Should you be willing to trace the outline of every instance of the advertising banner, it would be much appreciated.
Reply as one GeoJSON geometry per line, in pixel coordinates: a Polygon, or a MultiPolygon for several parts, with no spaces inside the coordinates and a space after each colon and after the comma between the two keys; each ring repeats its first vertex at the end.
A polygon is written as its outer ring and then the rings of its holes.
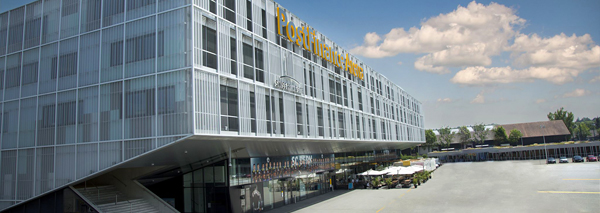
{"type": "Polygon", "coordinates": [[[317,173],[335,169],[334,156],[333,154],[319,154],[315,155],[300,155],[280,157],[251,158],[252,179],[252,183],[260,182],[284,178],[293,178],[314,173],[317,173]]]}

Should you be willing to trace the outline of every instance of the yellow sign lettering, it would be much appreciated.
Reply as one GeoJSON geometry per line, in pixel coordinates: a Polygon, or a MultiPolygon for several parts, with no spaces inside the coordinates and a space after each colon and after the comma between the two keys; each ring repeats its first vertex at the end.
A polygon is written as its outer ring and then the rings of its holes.
{"type": "Polygon", "coordinates": [[[351,74],[363,80],[363,68],[351,60],[348,53],[344,56],[340,53],[334,51],[332,47],[327,46],[324,42],[320,42],[319,39],[314,30],[311,32],[309,26],[296,27],[292,21],[288,21],[284,11],[280,11],[279,7],[277,7],[277,25],[278,29],[277,31],[280,36],[284,36],[281,31],[284,26],[287,32],[285,36],[291,42],[318,56],[324,60],[330,62],[335,66],[350,73],[351,74]]]}

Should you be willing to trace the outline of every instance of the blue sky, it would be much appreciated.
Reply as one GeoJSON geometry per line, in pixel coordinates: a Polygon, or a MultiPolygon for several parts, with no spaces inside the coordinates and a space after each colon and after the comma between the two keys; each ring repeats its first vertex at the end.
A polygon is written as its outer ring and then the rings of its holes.
{"type": "MultiPolygon", "coordinates": [[[[452,127],[480,123],[496,123],[501,124],[547,120],[547,113],[562,107],[574,113],[576,117],[600,117],[600,57],[600,46],[600,0],[586,0],[562,1],[555,0],[501,1],[433,1],[429,0],[413,1],[375,1],[353,0],[339,1],[305,0],[277,0],[278,3],[346,49],[353,51],[364,62],[389,78],[423,103],[426,128],[452,127]],[[437,39],[415,39],[419,37],[438,36],[437,39]],[[364,42],[368,34],[371,42],[364,42]],[[498,17],[509,17],[506,21],[498,17]],[[390,33],[393,28],[397,34],[390,33]],[[414,32],[409,31],[414,26],[414,32]]],[[[0,12],[5,10],[34,0],[0,0],[0,12]]]]}
{"type": "Polygon", "coordinates": [[[497,1],[493,4],[489,1],[373,1],[369,4],[364,1],[307,1],[279,0],[278,3],[346,49],[351,50],[370,66],[396,83],[423,103],[426,128],[450,127],[480,123],[491,123],[504,124],[547,120],[546,114],[561,107],[573,112],[576,117],[600,117],[600,54],[596,52],[600,38],[600,1],[497,1]],[[386,36],[392,29],[401,28],[408,34],[408,29],[412,27],[422,35],[426,33],[422,24],[434,21],[440,25],[432,27],[443,32],[444,24],[453,24],[451,17],[460,17],[474,13],[511,16],[515,23],[507,28],[513,31],[497,38],[494,34],[505,23],[501,21],[485,23],[479,26],[465,26],[471,29],[475,39],[460,37],[468,40],[457,43],[441,41],[437,48],[419,49],[418,45],[431,42],[418,41],[407,36],[386,36]],[[438,70],[418,70],[414,63],[421,58],[436,58],[436,54],[450,53],[432,64],[442,64],[438,70]],[[507,44],[497,46],[500,50],[478,54],[463,50],[473,47],[484,46],[490,49],[492,39],[501,40],[507,44]],[[380,39],[368,45],[364,40],[368,33],[375,33],[380,39]],[[418,44],[400,45],[395,49],[388,48],[402,39],[411,41],[418,44]],[[571,48],[576,48],[569,57],[560,57],[571,48]],[[372,54],[361,54],[368,50],[376,50],[389,49],[372,54]],[[447,51],[446,45],[459,48],[457,52],[447,51]],[[515,45],[515,38],[521,38],[519,45],[515,45]]]}

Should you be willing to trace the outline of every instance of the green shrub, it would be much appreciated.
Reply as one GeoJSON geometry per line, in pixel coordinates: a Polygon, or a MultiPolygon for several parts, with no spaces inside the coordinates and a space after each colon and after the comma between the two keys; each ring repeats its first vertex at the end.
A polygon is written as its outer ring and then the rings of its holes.
{"type": "Polygon", "coordinates": [[[401,158],[403,160],[417,159],[417,157],[416,156],[408,155],[402,155],[401,158]]]}
{"type": "Polygon", "coordinates": [[[384,181],[385,183],[388,187],[389,188],[393,187],[392,186],[392,178],[386,178],[384,181]]]}
{"type": "Polygon", "coordinates": [[[374,188],[378,187],[381,182],[380,177],[375,177],[377,178],[374,178],[371,182],[373,188],[374,188]]]}

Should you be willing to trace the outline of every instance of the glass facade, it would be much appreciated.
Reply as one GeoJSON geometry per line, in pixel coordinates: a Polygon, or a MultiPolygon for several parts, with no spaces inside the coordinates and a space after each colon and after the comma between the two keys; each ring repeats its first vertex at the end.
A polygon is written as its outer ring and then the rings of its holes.
{"type": "MultiPolygon", "coordinates": [[[[299,27],[309,25],[270,0],[40,0],[0,14],[0,157],[0,207],[5,207],[71,183],[189,135],[209,135],[254,137],[299,138],[318,140],[340,140],[401,142],[423,142],[425,138],[421,103],[383,76],[350,55],[350,59],[364,70],[364,79],[360,79],[277,35],[276,12],[278,8],[299,27]],[[296,91],[276,86],[282,78],[293,79],[296,91]]],[[[344,55],[348,52],[315,30],[318,39],[344,55]]]]}
{"type": "MultiPolygon", "coordinates": [[[[400,153],[388,150],[382,150],[377,152],[354,152],[330,154],[300,155],[256,158],[232,159],[229,169],[229,194],[227,198],[230,202],[230,212],[253,212],[273,209],[330,192],[335,188],[339,189],[364,188],[365,184],[363,177],[355,175],[377,166],[388,166],[398,159],[400,153]]],[[[205,204],[209,201],[194,200],[195,196],[188,192],[183,198],[186,205],[185,212],[206,212],[210,211],[202,206],[190,206],[195,203],[205,204]]],[[[199,170],[184,174],[184,187],[189,187],[185,184],[191,181],[192,174],[195,178],[199,170]]],[[[205,184],[204,187],[213,187],[205,184]]]]}
{"type": "Polygon", "coordinates": [[[155,1],[46,0],[35,2],[0,14],[0,104],[2,129],[1,133],[0,204],[2,208],[66,185],[193,133],[192,115],[191,18],[192,7],[184,1],[155,1]]]}

